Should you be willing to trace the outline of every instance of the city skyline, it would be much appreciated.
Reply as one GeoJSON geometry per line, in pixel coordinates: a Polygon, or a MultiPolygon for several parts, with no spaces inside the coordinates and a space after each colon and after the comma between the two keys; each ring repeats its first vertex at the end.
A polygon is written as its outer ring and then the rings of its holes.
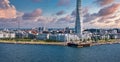
{"type": "MultiPolygon", "coordinates": [[[[17,28],[18,22],[19,20],[20,24],[20,27],[23,28],[38,27],[42,26],[49,27],[70,27],[74,28],[75,20],[76,11],[75,13],[76,5],[76,0],[0,0],[1,4],[0,2],[0,28],[17,28]]],[[[84,28],[120,28],[120,24],[119,26],[120,20],[120,1],[118,0],[86,0],[82,0],[82,6],[83,12],[82,10],[83,16],[84,28]]]]}

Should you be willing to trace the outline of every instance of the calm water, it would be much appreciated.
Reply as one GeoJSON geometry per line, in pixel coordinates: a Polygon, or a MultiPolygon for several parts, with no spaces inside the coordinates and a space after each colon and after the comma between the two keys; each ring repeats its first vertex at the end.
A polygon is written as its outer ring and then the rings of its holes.
{"type": "Polygon", "coordinates": [[[96,46],[84,48],[73,48],[69,47],[57,46],[41,45],[27,45],[11,44],[0,44],[0,62],[120,62],[120,44],[108,45],[96,46]]]}

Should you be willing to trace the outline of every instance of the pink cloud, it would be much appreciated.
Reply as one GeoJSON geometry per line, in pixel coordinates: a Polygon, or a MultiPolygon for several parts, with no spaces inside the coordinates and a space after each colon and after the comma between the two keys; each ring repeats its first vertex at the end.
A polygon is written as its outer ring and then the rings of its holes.
{"type": "Polygon", "coordinates": [[[116,10],[117,12],[120,7],[120,4],[114,4],[108,7],[106,7],[100,10],[99,13],[100,16],[104,16],[112,14],[116,12],[116,10]]]}
{"type": "Polygon", "coordinates": [[[7,0],[0,0],[0,18],[8,18],[6,19],[12,18],[16,18],[17,17],[16,12],[17,12],[14,6],[9,4],[9,1],[7,0]]]}
{"type": "Polygon", "coordinates": [[[113,4],[105,6],[106,7],[101,8],[98,12],[99,13],[95,13],[89,14],[91,13],[86,13],[83,18],[84,18],[84,24],[89,25],[93,27],[104,28],[113,28],[117,27],[115,28],[120,27],[119,22],[120,24],[120,12],[119,7],[120,9],[120,3],[113,3],[113,4]]]}

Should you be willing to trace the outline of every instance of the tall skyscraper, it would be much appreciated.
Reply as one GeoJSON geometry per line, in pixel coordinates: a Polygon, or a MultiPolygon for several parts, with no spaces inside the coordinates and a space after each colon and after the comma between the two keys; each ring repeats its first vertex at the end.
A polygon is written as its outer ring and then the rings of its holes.
{"type": "Polygon", "coordinates": [[[77,1],[76,10],[76,16],[75,29],[75,33],[81,37],[82,37],[82,25],[81,12],[81,0],[77,0],[76,3],[77,1]]]}

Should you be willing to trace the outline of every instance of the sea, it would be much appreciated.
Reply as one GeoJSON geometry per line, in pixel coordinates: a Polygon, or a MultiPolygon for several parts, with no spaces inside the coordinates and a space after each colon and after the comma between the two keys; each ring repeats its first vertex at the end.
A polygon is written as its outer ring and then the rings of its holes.
{"type": "Polygon", "coordinates": [[[120,62],[120,44],[103,45],[94,46],[90,47],[78,48],[65,46],[61,46],[45,45],[31,45],[15,44],[0,44],[0,62],[120,62]]]}

